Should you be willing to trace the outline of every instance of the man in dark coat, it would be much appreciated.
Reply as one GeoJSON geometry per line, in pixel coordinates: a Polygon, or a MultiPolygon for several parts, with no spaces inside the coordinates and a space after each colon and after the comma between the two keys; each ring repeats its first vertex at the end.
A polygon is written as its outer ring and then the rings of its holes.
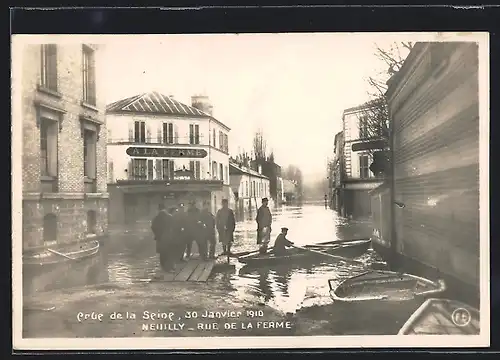
{"type": "Polygon", "coordinates": [[[154,236],[156,243],[156,250],[160,257],[160,263],[162,268],[167,271],[173,269],[173,263],[169,259],[168,253],[172,250],[168,248],[172,239],[172,216],[167,212],[163,203],[159,204],[159,213],[155,217],[152,222],[151,226],[154,236]]]}
{"type": "Polygon", "coordinates": [[[174,227],[173,234],[174,240],[176,244],[176,248],[177,256],[179,260],[184,261],[184,254],[186,249],[186,245],[189,237],[187,229],[188,226],[187,221],[187,215],[185,209],[184,204],[180,203],[173,215],[173,229],[174,227]]]}
{"type": "Polygon", "coordinates": [[[223,198],[222,203],[222,208],[217,211],[216,218],[216,226],[219,236],[219,240],[222,244],[223,248],[223,255],[228,255],[231,253],[230,251],[233,240],[233,235],[235,228],[235,220],[234,213],[228,206],[228,200],[223,198]]]}
{"type": "Polygon", "coordinates": [[[270,210],[268,206],[268,199],[263,197],[261,207],[258,209],[256,218],[257,226],[257,244],[261,244],[263,239],[262,230],[267,227],[266,234],[270,235],[271,231],[272,217],[270,210]]]}
{"type": "Polygon", "coordinates": [[[286,237],[288,230],[288,228],[284,227],[282,229],[281,227],[281,232],[277,237],[274,244],[273,250],[274,254],[278,256],[287,254],[286,253],[286,247],[291,246],[293,246],[293,242],[289,241],[286,237]]]}
{"type": "Polygon", "coordinates": [[[210,210],[210,202],[206,201],[203,208],[201,215],[201,219],[203,226],[203,241],[206,246],[208,243],[208,259],[215,259],[215,249],[216,245],[215,228],[215,218],[210,210]]]}
{"type": "Polygon", "coordinates": [[[186,256],[188,260],[191,256],[193,240],[197,243],[201,258],[206,258],[206,244],[203,244],[201,240],[203,236],[201,216],[200,210],[197,206],[196,202],[192,201],[187,211],[187,226],[186,251],[186,256]]]}

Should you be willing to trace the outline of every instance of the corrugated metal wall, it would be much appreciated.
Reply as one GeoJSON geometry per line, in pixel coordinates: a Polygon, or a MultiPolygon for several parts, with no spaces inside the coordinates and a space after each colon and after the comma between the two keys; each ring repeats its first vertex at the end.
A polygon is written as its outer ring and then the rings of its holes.
{"type": "MultiPolygon", "coordinates": [[[[473,43],[437,43],[427,47],[420,59],[419,69],[414,69],[412,89],[404,96],[402,91],[390,105],[393,118],[394,190],[395,199],[405,204],[404,208],[395,207],[395,222],[398,252],[476,286],[479,280],[479,164],[478,59],[477,45],[473,43]]],[[[407,78],[408,83],[412,82],[411,73],[407,78]]]]}

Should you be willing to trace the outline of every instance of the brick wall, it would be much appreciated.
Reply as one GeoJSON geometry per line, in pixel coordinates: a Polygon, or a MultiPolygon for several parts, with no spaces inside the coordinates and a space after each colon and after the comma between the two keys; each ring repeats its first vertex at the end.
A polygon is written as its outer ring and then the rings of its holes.
{"type": "Polygon", "coordinates": [[[24,247],[38,246],[43,245],[43,217],[50,213],[56,214],[58,224],[57,241],[63,243],[84,239],[87,228],[87,211],[92,210],[96,211],[97,218],[96,231],[98,235],[104,235],[107,231],[107,175],[106,150],[105,101],[102,97],[102,83],[99,71],[100,54],[98,46],[95,53],[96,75],[96,94],[97,102],[95,109],[83,106],[82,43],[57,45],[57,53],[58,97],[38,90],[41,76],[41,45],[24,45],[22,60],[17,66],[22,66],[22,78],[13,85],[22,87],[16,92],[22,95],[22,119],[12,119],[22,124],[23,132],[23,239],[24,247]],[[41,193],[40,168],[40,130],[37,124],[37,102],[41,102],[51,107],[63,110],[62,127],[58,134],[58,193],[49,194],[49,198],[41,193]],[[84,196],[83,142],[80,116],[91,117],[103,123],[100,128],[99,137],[96,146],[96,180],[97,194],[92,194],[91,199],[84,196]]]}

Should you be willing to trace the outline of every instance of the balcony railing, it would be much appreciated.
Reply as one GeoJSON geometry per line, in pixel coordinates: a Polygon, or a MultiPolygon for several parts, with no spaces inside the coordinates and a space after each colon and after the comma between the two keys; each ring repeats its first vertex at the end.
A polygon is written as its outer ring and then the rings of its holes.
{"type": "Polygon", "coordinates": [[[162,138],[154,137],[139,139],[141,141],[136,141],[135,137],[133,138],[125,137],[107,137],[107,144],[140,144],[163,145],[181,145],[202,146],[206,146],[211,145],[208,140],[200,137],[199,139],[192,139],[188,136],[189,137],[181,137],[175,138],[170,141],[167,138],[166,141],[162,138]]]}

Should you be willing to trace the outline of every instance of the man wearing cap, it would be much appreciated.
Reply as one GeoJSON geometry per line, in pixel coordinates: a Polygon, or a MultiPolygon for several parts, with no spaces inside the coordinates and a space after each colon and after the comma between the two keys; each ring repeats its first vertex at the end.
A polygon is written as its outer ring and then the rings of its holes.
{"type": "Polygon", "coordinates": [[[223,198],[222,203],[222,208],[217,211],[216,218],[216,226],[219,236],[219,240],[222,244],[223,248],[223,255],[229,255],[230,253],[231,245],[233,241],[233,235],[235,228],[235,220],[234,213],[228,206],[228,200],[223,198]]]}
{"type": "Polygon", "coordinates": [[[191,258],[192,246],[193,241],[197,242],[200,258],[205,259],[207,255],[206,252],[206,243],[204,244],[201,240],[203,236],[201,216],[200,210],[197,206],[196,201],[191,201],[189,207],[187,211],[187,233],[185,251],[187,259],[191,258]]]}
{"type": "Polygon", "coordinates": [[[270,210],[268,206],[268,199],[263,197],[261,207],[258,209],[256,218],[257,226],[257,244],[261,244],[263,239],[262,233],[264,228],[268,228],[266,234],[270,235],[271,231],[272,217],[270,210]]]}
{"type": "Polygon", "coordinates": [[[175,239],[176,245],[177,243],[176,249],[179,260],[184,261],[184,255],[186,244],[188,240],[187,225],[187,217],[184,205],[183,203],[180,203],[177,208],[175,213],[173,215],[174,229],[173,231],[175,239]]]}
{"type": "Polygon", "coordinates": [[[215,230],[215,219],[213,215],[210,210],[210,202],[205,201],[203,205],[203,209],[201,213],[201,219],[203,227],[203,236],[202,240],[206,246],[208,243],[208,259],[215,259],[215,249],[216,245],[215,230]]]}
{"type": "Polygon", "coordinates": [[[289,246],[293,246],[293,242],[289,241],[286,237],[288,230],[288,228],[284,227],[282,229],[281,227],[281,232],[277,237],[274,244],[273,250],[274,254],[278,256],[285,255],[287,251],[286,252],[286,247],[289,246]]]}
{"type": "Polygon", "coordinates": [[[173,263],[168,253],[173,249],[169,249],[170,245],[172,241],[172,216],[167,212],[163,203],[159,203],[159,212],[153,220],[152,223],[152,229],[156,242],[156,250],[160,257],[160,264],[164,271],[168,271],[173,269],[173,263]]]}

